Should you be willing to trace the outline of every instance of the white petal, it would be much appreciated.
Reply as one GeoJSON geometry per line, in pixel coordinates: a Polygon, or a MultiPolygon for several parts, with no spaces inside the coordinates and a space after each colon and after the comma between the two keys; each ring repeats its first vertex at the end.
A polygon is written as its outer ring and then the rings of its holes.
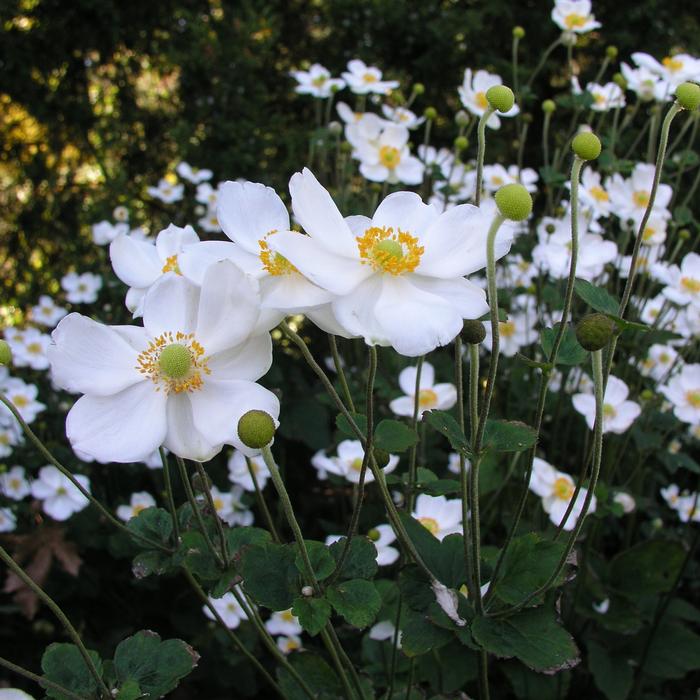
{"type": "Polygon", "coordinates": [[[393,227],[395,232],[398,233],[398,229],[420,237],[428,228],[433,221],[438,218],[438,213],[434,206],[423,203],[419,195],[411,192],[396,192],[387,196],[379,205],[372,218],[372,225],[379,227],[393,227]]]}
{"type": "Polygon", "coordinates": [[[164,261],[168,258],[178,254],[187,246],[195,244],[199,242],[199,238],[194,230],[191,226],[180,227],[170,224],[167,228],[158,233],[156,240],[156,248],[161,259],[164,261]]]}
{"type": "Polygon", "coordinates": [[[166,448],[182,458],[200,461],[207,461],[217,454],[223,447],[222,442],[212,442],[202,434],[195,424],[193,407],[191,401],[192,397],[202,394],[203,389],[190,393],[171,394],[167,401],[167,431],[163,443],[166,448]]]}
{"type": "Polygon", "coordinates": [[[231,260],[246,273],[258,276],[263,272],[262,264],[258,256],[253,255],[234,243],[226,241],[203,241],[197,244],[190,246],[178,256],[178,264],[183,275],[198,286],[202,284],[206,271],[210,265],[222,260],[231,260]]]}
{"type": "Polygon", "coordinates": [[[302,312],[307,308],[329,303],[333,298],[333,294],[313,284],[302,275],[294,272],[289,274],[277,275],[268,275],[260,281],[262,307],[289,311],[293,309],[302,312]]]}
{"type": "Polygon", "coordinates": [[[115,273],[120,280],[131,287],[143,288],[148,287],[160,276],[163,264],[154,245],[143,241],[137,240],[128,235],[121,234],[110,243],[110,258],[115,273]]]}
{"type": "Polygon", "coordinates": [[[363,337],[367,343],[387,345],[386,334],[377,321],[374,313],[376,304],[380,294],[382,285],[382,275],[372,275],[349,293],[335,300],[332,304],[333,313],[342,327],[346,329],[349,335],[363,337]]]}
{"type": "Polygon", "coordinates": [[[102,462],[134,462],[143,460],[162,444],[166,433],[165,393],[157,390],[150,381],[143,381],[109,397],[84,396],[77,401],[68,414],[66,422],[66,434],[74,449],[81,451],[102,462]]]}
{"type": "Polygon", "coordinates": [[[468,280],[460,277],[452,279],[442,279],[412,275],[411,282],[416,288],[439,297],[451,304],[463,319],[478,319],[489,311],[484,290],[468,280]]]}
{"type": "MultiPolygon", "coordinates": [[[[413,396],[415,392],[415,387],[417,367],[411,366],[402,370],[399,376],[398,382],[401,389],[409,396],[413,396]]],[[[434,383],[434,367],[428,362],[424,362],[421,369],[421,373],[419,389],[428,389],[433,387],[434,383]]]]}
{"type": "Polygon", "coordinates": [[[272,363],[272,341],[269,333],[253,336],[240,345],[216,354],[209,359],[208,366],[212,373],[211,378],[229,380],[246,380],[255,381],[268,371],[272,363]]]}
{"type": "Polygon", "coordinates": [[[200,292],[198,288],[182,276],[172,273],[167,273],[160,278],[148,292],[144,301],[144,326],[151,336],[156,337],[166,332],[174,332],[191,333],[195,331],[200,292]]]}

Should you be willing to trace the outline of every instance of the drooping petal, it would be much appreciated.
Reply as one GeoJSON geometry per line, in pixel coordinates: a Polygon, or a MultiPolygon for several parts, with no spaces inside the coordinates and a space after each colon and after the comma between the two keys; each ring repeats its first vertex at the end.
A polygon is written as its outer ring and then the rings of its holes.
{"type": "Polygon", "coordinates": [[[375,306],[381,292],[383,278],[379,275],[372,275],[349,293],[336,299],[332,304],[333,313],[340,325],[353,337],[363,337],[368,344],[378,344],[385,345],[389,344],[384,331],[379,324],[375,316],[375,306]]]}
{"type": "Polygon", "coordinates": [[[87,393],[99,396],[107,396],[117,393],[143,379],[136,369],[138,351],[117,332],[110,328],[77,313],[71,313],[62,320],[52,334],[53,344],[49,346],[47,353],[51,365],[52,377],[57,384],[66,390],[75,393],[87,393]]]}
{"type": "Polygon", "coordinates": [[[194,411],[191,398],[202,394],[203,388],[198,391],[191,393],[170,394],[167,401],[167,430],[163,444],[170,451],[184,459],[190,459],[198,461],[207,461],[220,452],[223,446],[222,442],[212,442],[199,430],[194,421],[194,411]]]}
{"type": "Polygon", "coordinates": [[[110,245],[110,258],[115,273],[120,280],[131,287],[143,288],[148,287],[160,276],[163,264],[154,245],[150,243],[136,239],[126,234],[121,234],[114,239],[110,245]]]}
{"type": "Polygon", "coordinates": [[[410,279],[412,285],[423,291],[437,296],[450,303],[463,319],[478,319],[489,311],[484,290],[468,280],[461,277],[450,279],[442,279],[412,275],[410,279]]]}
{"type": "Polygon", "coordinates": [[[151,381],[142,381],[112,396],[82,396],[71,409],[66,419],[66,434],[74,449],[87,454],[100,462],[134,462],[143,460],[162,444],[166,433],[166,393],[156,390],[151,381]]]}
{"type": "Polygon", "coordinates": [[[329,303],[334,298],[332,293],[313,284],[302,275],[294,272],[288,274],[276,275],[269,275],[262,279],[260,284],[261,294],[261,307],[266,308],[279,309],[289,311],[293,309],[302,312],[307,308],[329,303]]]}
{"type": "Polygon", "coordinates": [[[318,328],[327,333],[349,339],[353,337],[339,322],[334,315],[332,302],[306,310],[305,314],[318,328]]]}
{"type": "Polygon", "coordinates": [[[144,301],[144,326],[151,336],[156,337],[167,332],[181,332],[187,334],[195,331],[197,319],[197,310],[199,302],[200,293],[198,288],[188,280],[172,271],[164,275],[157,281],[149,291],[144,301]]]}
{"type": "Polygon", "coordinates": [[[231,380],[246,380],[255,381],[268,371],[272,363],[272,343],[270,334],[266,333],[253,336],[240,345],[220,352],[210,357],[208,361],[208,367],[211,371],[211,376],[216,379],[231,380]]]}

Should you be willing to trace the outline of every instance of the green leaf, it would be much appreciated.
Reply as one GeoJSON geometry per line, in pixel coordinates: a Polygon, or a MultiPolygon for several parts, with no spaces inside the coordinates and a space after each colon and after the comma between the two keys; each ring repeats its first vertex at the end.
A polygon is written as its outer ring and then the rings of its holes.
{"type": "Polygon", "coordinates": [[[262,545],[255,545],[246,549],[243,553],[239,567],[245,589],[254,599],[258,603],[272,610],[279,611],[290,609],[294,598],[299,594],[298,571],[295,564],[296,550],[292,545],[281,545],[270,542],[262,545]]]}
{"type": "Polygon", "coordinates": [[[322,630],[330,618],[331,614],[331,606],[326,600],[321,598],[301,597],[296,597],[293,602],[292,611],[305,631],[314,636],[322,630]]]}
{"type": "Polygon", "coordinates": [[[518,604],[547,581],[557,566],[564,548],[564,543],[543,540],[537,533],[529,533],[524,535],[514,538],[507,552],[498,580],[492,584],[494,594],[501,600],[509,604],[518,604]]]}
{"type": "MultiPolygon", "coordinates": [[[[316,541],[304,540],[311,564],[317,579],[321,581],[325,579],[332,574],[335,569],[335,561],[328,547],[323,543],[316,541]]],[[[306,569],[301,552],[297,551],[295,559],[295,565],[300,574],[305,575],[306,569]]]]}
{"type": "Polygon", "coordinates": [[[576,279],[574,288],[577,295],[591,307],[597,311],[617,317],[619,313],[619,304],[604,288],[598,287],[583,279],[576,279]]]}
{"type": "MultiPolygon", "coordinates": [[[[336,425],[339,431],[353,439],[357,439],[357,435],[350,425],[346,417],[342,414],[338,414],[336,417],[336,425]]],[[[356,424],[364,436],[367,432],[367,420],[365,415],[358,413],[351,413],[350,414],[356,424]]]]}
{"type": "MultiPolygon", "coordinates": [[[[41,660],[41,666],[43,673],[43,677],[66,688],[81,696],[90,697],[96,697],[98,687],[97,683],[91,674],[77,646],[66,643],[53,643],[46,648],[41,660]]],[[[93,651],[87,651],[101,677],[102,675],[102,663],[97,653],[93,651]]],[[[58,700],[68,700],[68,696],[56,690],[46,689],[46,696],[58,700]]]]}
{"type": "Polygon", "coordinates": [[[384,450],[391,453],[403,452],[415,445],[418,439],[415,431],[404,423],[394,420],[385,420],[379,422],[374,431],[374,444],[375,448],[384,450]]]}
{"type": "Polygon", "coordinates": [[[207,583],[217,580],[221,574],[218,563],[211,551],[202,533],[196,529],[182,533],[180,546],[178,552],[182,565],[192,574],[202,581],[207,583]]]}
{"type": "Polygon", "coordinates": [[[519,421],[492,420],[490,418],[486,423],[484,439],[484,448],[502,452],[516,452],[525,450],[533,446],[537,440],[537,434],[533,428],[519,421]]]}
{"type": "Polygon", "coordinates": [[[432,427],[446,437],[454,450],[469,456],[471,451],[469,444],[463,432],[454,417],[448,413],[444,411],[431,410],[423,413],[422,420],[427,422],[432,427]]]}
{"type": "Polygon", "coordinates": [[[359,628],[365,628],[373,622],[381,606],[381,598],[372,582],[361,579],[353,579],[329,587],[326,592],[326,597],[336,610],[342,616],[352,625],[359,628]]]}
{"type": "Polygon", "coordinates": [[[435,496],[456,494],[460,492],[460,482],[453,479],[439,479],[426,484],[421,488],[419,490],[429,495],[435,496]]]}
{"type": "MultiPolygon", "coordinates": [[[[377,551],[375,545],[367,537],[359,536],[354,536],[351,540],[342,568],[338,575],[339,580],[358,578],[369,579],[373,578],[379,568],[376,561],[377,551]]],[[[347,539],[344,537],[330,545],[330,552],[337,565],[340,561],[347,539]]]]}
{"type": "Polygon", "coordinates": [[[138,539],[138,535],[160,542],[164,544],[168,544],[173,531],[172,519],[169,512],[161,508],[154,507],[150,507],[143,510],[127,522],[127,529],[136,534],[135,542],[143,544],[142,540],[138,539]]]}
{"type": "Polygon", "coordinates": [[[659,460],[666,466],[670,473],[675,473],[679,468],[686,469],[691,472],[696,473],[700,473],[700,465],[688,455],[683,452],[672,453],[665,450],[661,450],[658,455],[659,460]]]}
{"type": "Polygon", "coordinates": [[[140,698],[144,697],[144,694],[135,680],[129,680],[122,685],[118,690],[117,697],[116,695],[117,700],[137,700],[140,698]]]}
{"type": "Polygon", "coordinates": [[[402,651],[410,657],[421,655],[445,645],[453,639],[451,631],[433,624],[427,616],[419,612],[410,609],[402,616],[401,627],[402,635],[401,639],[402,651]]]}
{"type": "Polygon", "coordinates": [[[625,700],[631,688],[633,680],[633,669],[628,662],[627,655],[615,652],[590,640],[587,645],[588,655],[588,665],[593,675],[595,684],[608,700],[625,700]]]}
{"type": "Polygon", "coordinates": [[[166,553],[159,550],[148,550],[137,555],[132,562],[132,571],[136,579],[141,579],[151,575],[162,575],[169,571],[172,567],[172,557],[166,553]]]}
{"type": "Polygon", "coordinates": [[[610,562],[609,577],[610,585],[624,595],[631,596],[653,595],[670,591],[686,554],[684,547],[679,542],[668,540],[656,539],[642,542],[619,554],[610,562]]]}
{"type": "MultiPolygon", "coordinates": [[[[684,677],[688,672],[700,669],[700,636],[693,632],[685,625],[676,621],[665,620],[661,623],[653,636],[644,671],[650,675],[660,678],[669,679],[679,679],[684,677]]],[[[645,640],[648,633],[646,629],[642,636],[645,640]]]]}
{"type": "Polygon", "coordinates": [[[120,685],[137,683],[143,694],[150,698],[160,698],[174,689],[182,678],[189,674],[199,661],[199,655],[183,641],[174,639],[162,641],[159,635],[150,631],[141,631],[122,641],[117,647],[114,658],[114,668],[117,680],[120,685]]]}
{"type": "Polygon", "coordinates": [[[475,641],[492,654],[504,658],[515,657],[534,670],[542,672],[552,673],[572,667],[579,661],[578,650],[572,638],[566,630],[558,624],[553,611],[543,607],[526,610],[509,617],[476,617],[471,624],[471,631],[475,641]]]}
{"type": "MultiPolygon", "coordinates": [[[[315,696],[324,700],[343,697],[343,691],[337,675],[323,658],[311,652],[306,652],[302,654],[292,654],[289,659],[290,663],[303,679],[315,696]]],[[[277,666],[277,673],[284,696],[290,700],[309,700],[308,696],[289,672],[283,666],[277,666]]]]}
{"type": "MultiPolygon", "coordinates": [[[[580,364],[586,360],[588,356],[587,352],[578,342],[576,338],[575,331],[571,325],[567,325],[567,328],[557,355],[557,364],[562,365],[576,365],[580,364]]],[[[541,331],[541,345],[546,357],[551,361],[551,355],[555,339],[558,333],[561,324],[557,324],[552,328],[546,328],[541,331]]]]}

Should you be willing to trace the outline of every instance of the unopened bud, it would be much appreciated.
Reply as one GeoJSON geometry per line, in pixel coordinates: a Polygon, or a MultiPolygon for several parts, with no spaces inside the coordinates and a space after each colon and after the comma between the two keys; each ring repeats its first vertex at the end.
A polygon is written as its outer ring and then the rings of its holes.
{"type": "Polygon", "coordinates": [[[582,131],[575,136],[572,142],[572,150],[578,157],[584,160],[595,160],[600,154],[602,146],[598,137],[592,131],[582,131]]]}
{"type": "Polygon", "coordinates": [[[515,26],[512,31],[513,38],[520,39],[524,38],[526,33],[524,28],[521,26],[515,26]]]}
{"type": "Polygon", "coordinates": [[[619,52],[617,47],[613,45],[611,45],[606,48],[606,56],[611,60],[615,60],[613,59],[617,58],[619,52]]]}
{"type": "Polygon", "coordinates": [[[601,313],[595,313],[584,316],[578,323],[575,330],[577,339],[580,345],[585,349],[591,351],[596,351],[606,347],[612,338],[615,329],[615,325],[613,321],[605,315],[601,313]]]}
{"type": "Polygon", "coordinates": [[[458,136],[454,142],[455,149],[458,151],[462,151],[468,148],[469,142],[467,138],[463,136],[458,136]]]}
{"type": "Polygon", "coordinates": [[[508,87],[504,85],[497,85],[490,88],[486,91],[486,98],[490,106],[494,109],[502,113],[508,113],[513,107],[515,99],[513,91],[508,87]]]}
{"type": "Polygon", "coordinates": [[[432,121],[436,119],[437,115],[437,110],[433,107],[427,107],[424,111],[424,115],[427,120],[432,121]]]}
{"type": "Polygon", "coordinates": [[[312,586],[308,585],[306,585],[301,588],[301,592],[304,597],[309,597],[313,596],[314,591],[312,586]]]}
{"type": "Polygon", "coordinates": [[[477,345],[483,342],[486,335],[486,331],[483,322],[476,320],[465,320],[463,325],[462,336],[465,342],[470,344],[477,345]]]}
{"type": "Polygon", "coordinates": [[[413,93],[417,95],[422,95],[425,91],[425,86],[421,83],[415,83],[413,87],[413,93]]]}
{"type": "Polygon", "coordinates": [[[547,114],[552,114],[556,109],[556,104],[552,99],[547,99],[542,102],[542,111],[547,114]]]}
{"type": "Polygon", "coordinates": [[[512,183],[502,187],[495,193],[495,200],[500,213],[507,219],[514,221],[522,221],[528,218],[532,210],[533,203],[531,195],[524,186],[516,183],[512,183]]]}
{"type": "Polygon", "coordinates": [[[273,418],[267,413],[261,410],[250,410],[241,417],[238,423],[237,429],[238,435],[242,443],[248,447],[255,449],[260,449],[270,444],[274,437],[275,431],[275,423],[273,418]]]}
{"type": "Polygon", "coordinates": [[[0,340],[0,366],[9,365],[12,361],[12,352],[10,347],[8,343],[4,340],[0,340]]]}
{"type": "Polygon", "coordinates": [[[675,93],[676,99],[679,105],[685,109],[691,111],[696,110],[700,104],[700,86],[694,83],[688,82],[684,82],[677,87],[675,93]]]}

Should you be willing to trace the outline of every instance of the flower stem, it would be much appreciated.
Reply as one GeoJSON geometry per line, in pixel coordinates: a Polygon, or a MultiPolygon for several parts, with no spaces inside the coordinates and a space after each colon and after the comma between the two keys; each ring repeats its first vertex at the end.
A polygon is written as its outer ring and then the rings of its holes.
{"type": "Polygon", "coordinates": [[[279,542],[281,541],[276,529],[273,519],[265,501],[263,493],[258,481],[254,466],[251,460],[246,455],[245,460],[248,471],[252,480],[258,504],[274,541],[279,542]]]}
{"type": "Polygon", "coordinates": [[[334,364],[347,405],[351,412],[355,413],[355,407],[344,370],[342,359],[339,352],[335,335],[329,334],[329,343],[334,364]]]}
{"type": "Polygon", "coordinates": [[[490,105],[481,117],[478,123],[477,134],[477,164],[476,179],[475,202],[476,207],[480,205],[482,185],[485,150],[485,134],[486,124],[489,118],[496,112],[490,105]]]}
{"type": "Polygon", "coordinates": [[[111,698],[110,692],[105,684],[79,634],[60,607],[23,569],[1,545],[0,547],[0,557],[12,572],[52,611],[64,628],[78,649],[86,664],[88,670],[98,686],[101,698],[111,698]]]}
{"type": "Polygon", "coordinates": [[[173,524],[173,533],[176,546],[180,543],[179,525],[176,508],[175,504],[169,467],[169,461],[162,446],[159,450],[163,471],[163,476],[167,502],[173,524]]]}
{"type": "MultiPolygon", "coordinates": [[[[409,514],[413,511],[413,507],[415,499],[415,489],[417,478],[417,459],[418,443],[416,442],[412,447],[409,456],[408,481],[406,504],[406,509],[409,514]]],[[[414,432],[417,430],[418,417],[420,406],[420,385],[424,356],[420,356],[417,361],[416,368],[416,374],[414,392],[414,402],[411,426],[414,432]]]]}
{"type": "Polygon", "coordinates": [[[0,393],[0,403],[4,404],[11,412],[24,432],[43,456],[65,476],[80,492],[83,496],[96,506],[107,520],[118,529],[132,538],[140,540],[151,547],[162,551],[171,552],[170,548],[157,541],[137,533],[127,528],[125,524],[121,522],[86,489],[73,475],[68,468],[61,464],[45,446],[35,433],[31,430],[14,405],[4,394],[0,393]]]}
{"type": "Polygon", "coordinates": [[[222,521],[217,512],[216,507],[211,493],[210,480],[200,461],[194,461],[195,467],[200,478],[207,502],[209,508],[215,521],[221,549],[221,553],[224,567],[228,567],[229,563],[228,549],[228,545],[222,521]]]}

